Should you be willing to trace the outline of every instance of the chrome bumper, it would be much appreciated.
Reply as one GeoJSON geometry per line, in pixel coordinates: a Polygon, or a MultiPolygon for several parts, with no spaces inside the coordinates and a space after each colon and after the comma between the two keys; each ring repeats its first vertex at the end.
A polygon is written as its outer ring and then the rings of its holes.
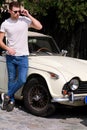
{"type": "Polygon", "coordinates": [[[84,101],[85,100],[85,96],[83,96],[75,97],[73,93],[70,93],[72,94],[68,97],[60,98],[54,98],[53,97],[52,102],[72,102],[73,103],[75,101],[84,101]]]}

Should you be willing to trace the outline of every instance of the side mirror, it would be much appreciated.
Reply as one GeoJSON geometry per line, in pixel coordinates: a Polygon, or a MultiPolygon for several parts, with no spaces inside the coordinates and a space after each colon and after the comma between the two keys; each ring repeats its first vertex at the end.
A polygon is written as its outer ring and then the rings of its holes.
{"type": "Polygon", "coordinates": [[[61,54],[62,56],[66,56],[68,52],[67,50],[61,50],[61,54]]]}

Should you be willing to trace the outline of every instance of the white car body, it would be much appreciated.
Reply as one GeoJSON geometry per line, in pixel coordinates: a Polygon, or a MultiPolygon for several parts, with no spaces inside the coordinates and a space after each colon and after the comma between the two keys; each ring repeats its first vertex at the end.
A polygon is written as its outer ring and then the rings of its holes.
{"type": "MultiPolygon", "coordinates": [[[[27,82],[30,78],[31,77],[42,77],[42,78],[45,82],[47,85],[48,90],[51,97],[50,100],[51,103],[57,102],[58,103],[65,104],[73,106],[78,106],[85,105],[87,102],[87,97],[86,99],[87,93],[87,61],[85,60],[78,59],[65,56],[62,56],[60,52],[60,54],[52,54],[52,53],[47,51],[48,54],[43,53],[42,55],[41,52],[36,51],[38,52],[36,53],[30,53],[29,58],[29,68],[27,78],[27,82]],[[78,82],[76,81],[75,82],[76,84],[72,87],[77,87],[76,90],[74,90],[70,89],[70,83],[70,82],[73,78],[77,78],[75,79],[80,81],[79,82],[79,87],[77,84],[78,82]],[[78,91],[80,84],[84,84],[85,85],[81,85],[81,90],[78,91]],[[69,84],[69,85],[65,85],[68,84],[69,84]],[[66,86],[68,87],[63,87],[66,86]]],[[[7,92],[8,80],[5,55],[4,54],[0,56],[0,93],[5,92],[7,92]]],[[[50,38],[52,37],[48,36],[38,33],[33,32],[29,32],[29,37],[36,37],[34,38],[40,37],[46,38],[50,38]]],[[[22,99],[23,95],[22,93],[24,86],[22,86],[20,90],[15,94],[15,98],[20,99],[22,99]]],[[[44,114],[39,114],[31,112],[33,114],[41,116],[44,116],[44,114]]],[[[32,40],[30,39],[34,43],[36,42],[35,39],[32,40]]],[[[44,47],[42,47],[45,49],[48,49],[44,47]]],[[[38,95],[37,97],[39,97],[38,95]]]]}

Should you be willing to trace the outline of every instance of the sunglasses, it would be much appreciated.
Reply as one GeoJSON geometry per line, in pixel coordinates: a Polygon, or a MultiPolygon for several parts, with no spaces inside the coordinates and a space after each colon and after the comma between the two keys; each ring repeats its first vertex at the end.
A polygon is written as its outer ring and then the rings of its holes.
{"type": "Polygon", "coordinates": [[[16,14],[17,13],[21,13],[21,11],[20,10],[16,11],[11,10],[16,14]]]}

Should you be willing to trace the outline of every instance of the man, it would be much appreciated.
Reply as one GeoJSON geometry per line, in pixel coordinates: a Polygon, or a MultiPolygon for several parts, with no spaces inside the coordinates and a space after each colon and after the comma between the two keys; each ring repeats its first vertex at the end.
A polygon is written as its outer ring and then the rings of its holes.
{"type": "Polygon", "coordinates": [[[6,59],[8,74],[8,93],[6,94],[2,93],[1,97],[2,99],[2,110],[12,111],[14,107],[15,102],[14,95],[15,93],[26,81],[28,66],[28,55],[29,55],[27,39],[28,31],[28,27],[30,27],[34,28],[38,30],[42,29],[42,26],[40,22],[32,16],[29,13],[26,9],[22,9],[21,11],[20,5],[17,1],[15,2],[11,2],[9,5],[9,9],[10,17],[1,24],[0,33],[0,47],[6,50],[6,59]],[[6,34],[7,40],[7,45],[4,44],[3,39],[6,34]],[[22,16],[19,15],[21,14],[22,16]]]}

